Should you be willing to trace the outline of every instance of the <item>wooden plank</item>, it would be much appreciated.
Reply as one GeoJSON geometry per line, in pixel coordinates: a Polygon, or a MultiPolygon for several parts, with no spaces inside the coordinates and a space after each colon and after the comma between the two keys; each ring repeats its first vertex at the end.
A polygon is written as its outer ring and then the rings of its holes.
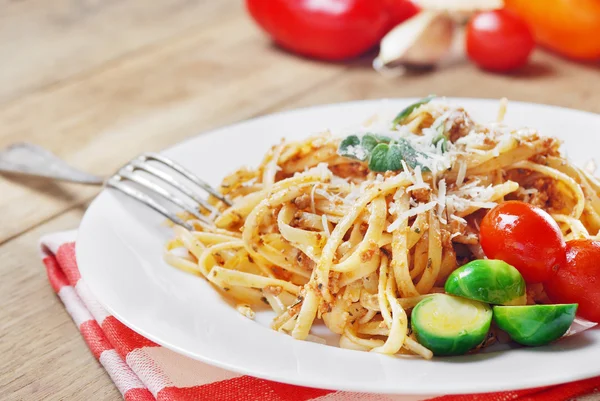
{"type": "MultiPolygon", "coordinates": [[[[578,64],[541,51],[536,51],[530,66],[526,67],[523,71],[511,74],[496,74],[483,72],[468,62],[451,66],[431,72],[416,73],[394,78],[387,78],[377,75],[367,67],[352,68],[346,73],[338,76],[335,80],[285,104],[284,109],[291,109],[318,104],[367,99],[402,97],[422,97],[432,93],[442,96],[486,98],[498,99],[505,97],[514,100],[556,105],[600,113],[600,66],[578,64]]],[[[271,110],[281,110],[278,106],[271,110]]]]}
{"type": "Polygon", "coordinates": [[[242,12],[240,2],[233,0],[159,0],[155,1],[137,0],[60,0],[56,1],[34,0],[22,1],[2,0],[0,4],[0,57],[2,63],[0,70],[0,102],[9,100],[39,87],[49,85],[89,70],[128,53],[156,43],[188,29],[201,26],[226,14],[242,12]]]}
{"type": "MultiPolygon", "coordinates": [[[[0,148],[19,141],[30,141],[46,147],[76,166],[98,174],[109,174],[140,152],[160,149],[206,129],[252,116],[324,83],[345,70],[344,66],[324,64],[294,57],[271,48],[244,13],[238,11],[181,35],[161,45],[122,60],[90,76],[34,93],[0,108],[1,133],[0,148]]],[[[6,216],[0,229],[0,243],[34,225],[93,195],[96,189],[49,183],[36,180],[23,184],[22,179],[11,177],[0,181],[0,205],[6,216]]]]}
{"type": "Polygon", "coordinates": [[[0,386],[3,400],[63,400],[70,399],[115,400],[121,396],[108,376],[86,346],[75,325],[50,286],[36,248],[36,244],[40,236],[47,233],[76,227],[82,215],[82,210],[74,210],[47,224],[34,230],[7,244],[0,246],[0,287],[0,334],[0,372],[0,386]]]}

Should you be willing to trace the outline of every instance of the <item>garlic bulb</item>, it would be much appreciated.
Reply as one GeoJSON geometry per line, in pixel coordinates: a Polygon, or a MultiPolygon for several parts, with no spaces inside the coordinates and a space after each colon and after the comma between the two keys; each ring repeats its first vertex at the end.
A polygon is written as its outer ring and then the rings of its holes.
{"type": "MultiPolygon", "coordinates": [[[[385,74],[394,75],[393,68],[405,66],[420,67],[430,67],[438,64],[445,59],[453,47],[461,49],[465,46],[457,46],[459,40],[465,42],[461,34],[463,29],[462,25],[477,11],[497,9],[503,6],[504,0],[413,0],[424,10],[392,29],[382,40],[380,44],[380,53],[373,63],[373,67],[378,71],[385,74]]],[[[402,71],[396,68],[395,72],[402,71]]]]}
{"type": "Polygon", "coordinates": [[[457,22],[461,23],[466,23],[473,14],[479,11],[484,11],[502,8],[504,5],[504,0],[412,0],[424,10],[439,11],[446,11],[457,22]]]}
{"type": "Polygon", "coordinates": [[[464,11],[487,10],[502,8],[504,5],[504,0],[412,0],[422,9],[440,11],[464,11]]]}
{"type": "Polygon", "coordinates": [[[394,28],[382,40],[380,46],[380,53],[373,63],[375,69],[379,70],[400,65],[415,66],[432,66],[438,63],[447,53],[451,46],[455,25],[453,20],[446,12],[430,11],[423,11],[415,16],[394,28]]]}

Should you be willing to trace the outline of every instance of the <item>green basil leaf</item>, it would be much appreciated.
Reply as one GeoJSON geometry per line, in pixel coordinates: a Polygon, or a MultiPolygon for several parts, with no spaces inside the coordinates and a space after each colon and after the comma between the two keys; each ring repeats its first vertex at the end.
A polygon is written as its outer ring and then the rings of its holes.
{"type": "Polygon", "coordinates": [[[437,96],[434,95],[430,95],[421,99],[415,103],[408,106],[404,109],[394,118],[393,123],[395,125],[401,124],[415,109],[429,102],[437,96]]]}
{"type": "Polygon", "coordinates": [[[401,157],[410,168],[414,169],[418,166],[421,167],[421,171],[430,171],[430,169],[422,164],[422,160],[425,160],[429,158],[425,153],[416,150],[408,141],[404,139],[400,139],[396,145],[399,149],[401,157]]]}
{"type": "Polygon", "coordinates": [[[401,147],[397,144],[390,144],[387,156],[388,160],[388,170],[393,171],[398,171],[403,169],[402,163],[401,163],[404,158],[401,147]]]}
{"type": "Polygon", "coordinates": [[[376,146],[380,143],[390,143],[392,139],[388,137],[380,135],[368,133],[369,134],[364,135],[361,142],[362,147],[370,154],[376,146]]]}
{"type": "Polygon", "coordinates": [[[445,126],[445,122],[443,122],[436,128],[437,134],[438,135],[434,138],[432,143],[437,146],[440,141],[442,141],[442,152],[447,152],[449,147],[449,134],[450,133],[446,132],[445,126]]]}
{"type": "Polygon", "coordinates": [[[375,172],[398,171],[403,169],[402,161],[404,161],[409,167],[413,169],[420,165],[422,171],[429,171],[429,169],[421,164],[422,160],[427,159],[427,155],[418,151],[405,139],[401,138],[396,141],[388,137],[380,135],[368,133],[361,138],[355,135],[351,135],[341,141],[338,152],[341,156],[350,158],[356,160],[364,161],[368,160],[368,165],[370,170],[375,172]]]}
{"type": "Polygon", "coordinates": [[[403,169],[402,160],[412,169],[420,166],[423,171],[430,171],[427,167],[422,165],[419,159],[425,159],[428,157],[423,153],[415,150],[409,142],[403,139],[399,139],[397,143],[389,143],[391,144],[380,143],[372,150],[369,162],[369,169],[375,172],[398,171],[403,169]]]}
{"type": "Polygon", "coordinates": [[[390,146],[384,143],[380,143],[372,150],[369,162],[369,170],[376,172],[385,172],[391,169],[387,166],[389,166],[389,156],[390,146]]]}
{"type": "Polygon", "coordinates": [[[385,143],[388,143],[392,141],[392,138],[389,137],[384,135],[369,133],[367,133],[366,136],[372,137],[376,139],[377,141],[385,143]]]}
{"type": "Polygon", "coordinates": [[[345,138],[340,144],[338,150],[338,154],[342,156],[361,161],[368,160],[372,151],[379,143],[388,143],[393,139],[382,135],[367,133],[361,139],[356,135],[351,135],[345,138]]]}
{"type": "Polygon", "coordinates": [[[368,159],[369,153],[365,151],[358,136],[354,135],[350,135],[341,141],[338,150],[338,154],[345,157],[357,160],[364,161],[368,159]]]}

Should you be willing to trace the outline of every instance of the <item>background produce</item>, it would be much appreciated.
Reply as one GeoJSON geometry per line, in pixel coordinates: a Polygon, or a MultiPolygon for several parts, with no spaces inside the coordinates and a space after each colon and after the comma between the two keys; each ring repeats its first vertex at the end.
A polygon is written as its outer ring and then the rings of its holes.
{"type": "Polygon", "coordinates": [[[584,61],[597,61],[600,57],[600,1],[596,0],[505,0],[505,8],[522,17],[530,26],[539,44],[561,55],[584,61]]]}
{"type": "Polygon", "coordinates": [[[330,61],[348,60],[360,56],[381,44],[380,56],[374,60],[375,69],[382,70],[397,67],[431,67],[439,64],[451,54],[453,48],[465,53],[469,59],[483,69],[495,72],[508,72],[516,70],[527,64],[530,55],[536,44],[559,55],[580,61],[593,62],[600,60],[600,3],[596,0],[452,0],[447,1],[421,0],[246,0],[247,10],[259,26],[280,46],[299,55],[330,61]]]}

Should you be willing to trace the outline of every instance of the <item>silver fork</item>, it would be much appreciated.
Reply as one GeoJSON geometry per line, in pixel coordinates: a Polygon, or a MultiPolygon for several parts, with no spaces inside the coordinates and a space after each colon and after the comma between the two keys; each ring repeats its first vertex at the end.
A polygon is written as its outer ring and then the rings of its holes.
{"type": "Polygon", "coordinates": [[[117,173],[109,177],[105,178],[83,172],[72,167],[44,148],[28,143],[20,143],[12,145],[0,152],[0,172],[7,172],[47,178],[89,185],[105,186],[121,192],[153,209],[176,224],[192,230],[192,226],[177,216],[175,212],[160,204],[156,199],[164,199],[181,210],[186,211],[207,224],[213,224],[200,210],[204,209],[214,215],[218,215],[219,211],[198,194],[198,188],[204,191],[230,206],[231,202],[215,189],[185,168],[164,156],[153,153],[145,153],[132,160],[119,169],[117,173]],[[158,182],[153,181],[138,173],[140,170],[155,178],[158,182]],[[156,167],[161,164],[167,170],[156,167]],[[176,190],[179,194],[171,190],[176,190]]]}

